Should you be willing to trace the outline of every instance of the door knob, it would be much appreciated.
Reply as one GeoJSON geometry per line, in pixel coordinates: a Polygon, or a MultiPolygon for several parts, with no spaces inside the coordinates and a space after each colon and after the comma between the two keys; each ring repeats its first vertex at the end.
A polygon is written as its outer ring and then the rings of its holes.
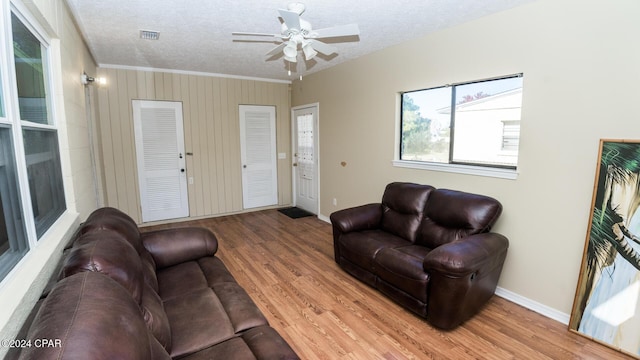
{"type": "Polygon", "coordinates": [[[297,163],[293,163],[292,166],[296,167],[299,165],[297,163]]]}
{"type": "Polygon", "coordinates": [[[183,169],[180,170],[182,174],[183,173],[185,172],[185,171],[184,167],[183,169]]]}

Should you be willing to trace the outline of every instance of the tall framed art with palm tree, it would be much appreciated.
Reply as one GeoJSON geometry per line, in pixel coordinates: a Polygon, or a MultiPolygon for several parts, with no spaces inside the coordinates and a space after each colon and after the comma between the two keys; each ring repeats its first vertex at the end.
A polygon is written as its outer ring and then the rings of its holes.
{"type": "Polygon", "coordinates": [[[640,358],[640,216],[639,210],[640,205],[640,140],[601,140],[589,225],[578,284],[569,326],[570,330],[634,356],[640,358]]]}

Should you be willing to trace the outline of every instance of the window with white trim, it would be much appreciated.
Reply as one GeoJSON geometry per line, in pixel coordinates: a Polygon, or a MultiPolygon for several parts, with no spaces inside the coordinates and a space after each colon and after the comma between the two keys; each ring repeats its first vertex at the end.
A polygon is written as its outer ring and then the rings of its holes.
{"type": "Polygon", "coordinates": [[[0,65],[0,280],[4,278],[18,262],[66,210],[58,141],[58,134],[52,105],[49,58],[49,45],[46,35],[39,31],[39,27],[30,16],[13,4],[3,4],[1,10],[0,46],[9,51],[3,51],[0,65]]]}
{"type": "Polygon", "coordinates": [[[522,73],[504,77],[445,86],[401,93],[401,132],[399,160],[416,163],[436,163],[439,168],[447,168],[442,164],[459,165],[464,168],[481,167],[515,170],[517,166],[520,134],[520,123],[522,96],[522,73]]]}

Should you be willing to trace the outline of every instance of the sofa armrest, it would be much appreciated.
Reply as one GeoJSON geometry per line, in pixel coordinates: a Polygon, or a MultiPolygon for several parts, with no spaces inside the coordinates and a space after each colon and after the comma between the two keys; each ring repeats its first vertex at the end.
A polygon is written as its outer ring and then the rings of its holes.
{"type": "Polygon", "coordinates": [[[500,234],[494,233],[483,233],[466,237],[461,239],[438,247],[430,252],[425,258],[423,262],[423,267],[426,272],[436,271],[456,277],[460,277],[468,275],[483,269],[490,270],[501,264],[504,260],[504,256],[508,246],[508,242],[507,238],[500,234]]]}
{"type": "Polygon", "coordinates": [[[334,235],[336,229],[341,233],[345,233],[373,229],[378,227],[382,218],[382,207],[380,203],[374,203],[340,210],[335,212],[330,215],[330,219],[334,229],[334,235]]]}
{"type": "Polygon", "coordinates": [[[438,247],[426,255],[423,261],[423,267],[430,277],[430,281],[428,293],[428,320],[434,325],[443,329],[452,329],[478,312],[482,307],[494,294],[506,256],[508,245],[508,238],[496,233],[482,233],[464,238],[438,247]]]}
{"type": "Polygon", "coordinates": [[[209,230],[205,228],[193,227],[180,228],[160,230],[143,233],[141,235],[142,242],[147,251],[151,254],[158,268],[166,267],[208,256],[212,256],[217,252],[218,246],[218,241],[214,234],[209,230]]]}

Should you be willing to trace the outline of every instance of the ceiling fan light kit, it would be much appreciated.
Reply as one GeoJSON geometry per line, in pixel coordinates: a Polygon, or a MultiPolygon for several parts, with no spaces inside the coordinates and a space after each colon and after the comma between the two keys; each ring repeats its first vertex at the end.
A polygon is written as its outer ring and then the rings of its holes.
{"type": "Polygon", "coordinates": [[[268,57],[272,57],[282,53],[285,61],[292,63],[296,63],[299,49],[301,49],[306,61],[312,60],[319,53],[326,55],[330,55],[337,52],[337,48],[318,40],[320,38],[327,38],[350,37],[359,35],[359,29],[357,24],[352,24],[321,29],[313,30],[311,24],[300,17],[305,10],[305,5],[301,3],[290,3],[286,9],[278,9],[282,22],[280,34],[253,33],[247,32],[235,32],[231,35],[248,36],[267,36],[281,39],[283,42],[265,54],[268,57]]]}
{"type": "Polygon", "coordinates": [[[306,40],[303,44],[302,49],[306,60],[310,60],[314,58],[318,53],[313,47],[311,42],[306,40]]]}

